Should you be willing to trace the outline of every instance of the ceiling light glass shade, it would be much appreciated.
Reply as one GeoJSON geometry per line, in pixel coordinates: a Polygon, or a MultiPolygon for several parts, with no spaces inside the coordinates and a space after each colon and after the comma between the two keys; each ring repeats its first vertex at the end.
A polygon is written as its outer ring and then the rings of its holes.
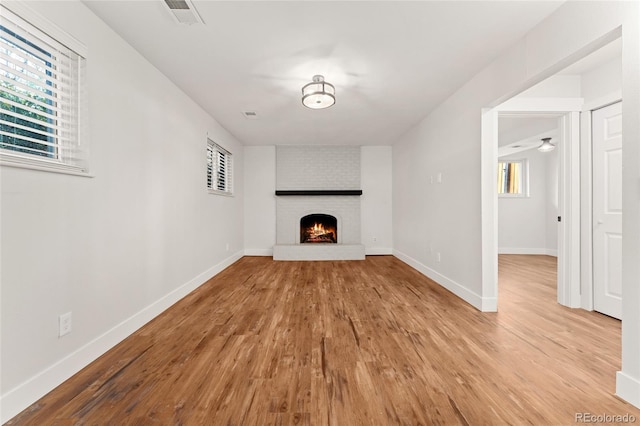
{"type": "Polygon", "coordinates": [[[304,106],[313,109],[320,109],[327,108],[335,104],[335,89],[333,85],[324,81],[324,77],[320,75],[315,75],[312,82],[305,85],[302,89],[302,102],[304,106]]]}
{"type": "Polygon", "coordinates": [[[544,141],[543,142],[537,149],[541,152],[549,152],[555,149],[555,145],[551,144],[550,142],[551,138],[544,138],[540,140],[544,141]]]}

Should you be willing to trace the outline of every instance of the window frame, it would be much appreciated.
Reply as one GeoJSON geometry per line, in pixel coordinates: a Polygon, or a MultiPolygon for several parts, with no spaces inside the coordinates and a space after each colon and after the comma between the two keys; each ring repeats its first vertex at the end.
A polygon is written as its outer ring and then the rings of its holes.
{"type": "MultiPolygon", "coordinates": [[[[86,74],[87,49],[85,45],[22,2],[12,2],[0,5],[0,15],[7,24],[13,27],[20,27],[22,31],[16,32],[6,27],[8,32],[12,32],[36,49],[56,55],[66,50],[56,50],[58,45],[73,52],[78,58],[70,63],[73,70],[71,101],[57,100],[56,108],[68,110],[70,105],[73,111],[70,123],[75,127],[75,133],[72,138],[64,138],[58,129],[50,142],[55,156],[50,157],[22,152],[11,148],[0,148],[0,166],[16,167],[42,171],[92,177],[89,171],[89,155],[85,117],[87,116],[86,74]]],[[[54,90],[59,90],[65,93],[69,92],[56,86],[54,90]]],[[[12,128],[11,121],[4,121],[12,128]]],[[[10,76],[6,81],[13,80],[10,76]]],[[[59,64],[56,60],[51,63],[59,64]]],[[[9,88],[5,93],[10,94],[9,88]]]]}
{"type": "Polygon", "coordinates": [[[512,159],[502,159],[498,158],[497,167],[496,173],[500,173],[501,168],[500,167],[500,163],[517,163],[521,165],[520,182],[520,193],[501,193],[499,185],[500,179],[499,175],[496,175],[497,179],[496,185],[496,189],[498,192],[498,198],[527,198],[530,196],[529,191],[529,168],[528,159],[524,158],[512,159]]]}
{"type": "Polygon", "coordinates": [[[229,196],[234,196],[233,185],[233,154],[228,150],[219,144],[207,137],[206,159],[207,161],[206,175],[207,189],[210,194],[229,196]],[[219,188],[219,182],[218,177],[222,174],[224,178],[224,189],[219,188]],[[221,158],[224,158],[224,164],[221,164],[221,158]],[[215,155],[217,161],[212,160],[215,155]]]}

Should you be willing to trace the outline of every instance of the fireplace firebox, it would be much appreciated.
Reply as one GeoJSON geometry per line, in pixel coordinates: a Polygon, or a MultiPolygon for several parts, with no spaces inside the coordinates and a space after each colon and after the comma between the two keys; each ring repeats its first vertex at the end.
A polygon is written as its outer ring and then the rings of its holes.
{"type": "Polygon", "coordinates": [[[337,243],[337,219],[333,216],[325,214],[311,214],[300,218],[300,243],[337,243]]]}

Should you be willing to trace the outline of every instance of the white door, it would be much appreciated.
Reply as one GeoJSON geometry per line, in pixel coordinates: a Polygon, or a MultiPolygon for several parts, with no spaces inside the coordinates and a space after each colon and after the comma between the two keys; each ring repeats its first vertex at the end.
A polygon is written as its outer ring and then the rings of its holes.
{"type": "Polygon", "coordinates": [[[621,318],[622,240],[622,110],[621,103],[617,103],[592,112],[593,170],[593,272],[594,310],[619,319],[621,318]]]}

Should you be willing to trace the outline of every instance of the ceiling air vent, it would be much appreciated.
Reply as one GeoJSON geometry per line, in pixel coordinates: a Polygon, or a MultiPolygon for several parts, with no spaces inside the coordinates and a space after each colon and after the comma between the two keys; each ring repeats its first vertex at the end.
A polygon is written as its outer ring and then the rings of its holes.
{"type": "Polygon", "coordinates": [[[190,0],[164,0],[165,5],[167,6],[169,11],[176,22],[182,24],[190,25],[198,23],[204,23],[190,0]]]}
{"type": "Polygon", "coordinates": [[[245,118],[253,120],[258,119],[258,115],[257,112],[253,111],[245,111],[241,113],[245,116],[245,118]]]}

